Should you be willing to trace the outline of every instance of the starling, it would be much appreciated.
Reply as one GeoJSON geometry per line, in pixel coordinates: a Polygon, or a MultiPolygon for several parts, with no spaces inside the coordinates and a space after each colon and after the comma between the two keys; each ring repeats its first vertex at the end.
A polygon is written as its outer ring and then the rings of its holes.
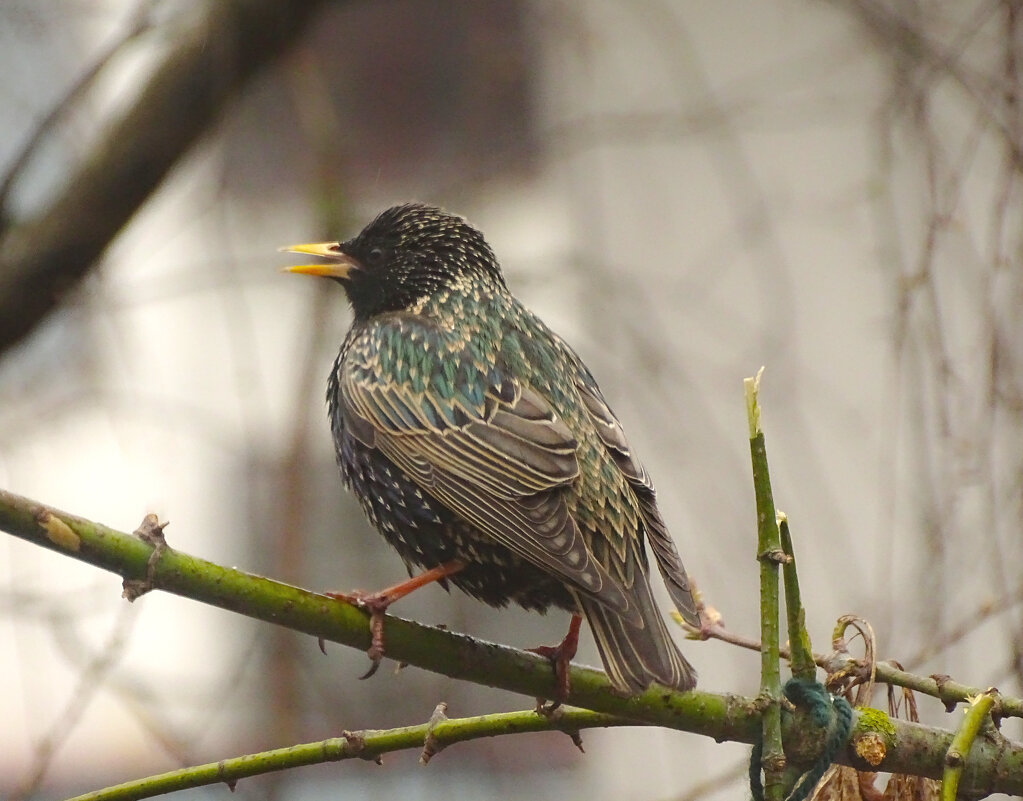
{"type": "Polygon", "coordinates": [[[562,662],[558,680],[567,691],[567,661],[574,655],[581,615],[588,621],[611,682],[624,693],[639,692],[653,681],[682,691],[694,687],[697,675],[674,643],[652,596],[645,542],[649,542],[672,601],[685,619],[698,626],[699,617],[681,559],[657,508],[654,489],[590,371],[570,347],[510,293],[493,252],[479,231],[461,218],[434,207],[413,203],[386,209],[355,237],[343,242],[293,246],[283,250],[324,257],[324,263],[289,267],[289,271],[333,278],[343,286],[355,316],[329,377],[326,399],[342,482],[356,495],[370,521],[402,557],[411,577],[413,565],[426,569],[419,577],[360,600],[372,610],[376,623],[370,655],[378,662],[383,650],[382,612],[391,602],[430,581],[448,582],[495,608],[514,602],[529,610],[565,609],[574,615],[567,641],[555,649],[536,649],[562,662]]]}

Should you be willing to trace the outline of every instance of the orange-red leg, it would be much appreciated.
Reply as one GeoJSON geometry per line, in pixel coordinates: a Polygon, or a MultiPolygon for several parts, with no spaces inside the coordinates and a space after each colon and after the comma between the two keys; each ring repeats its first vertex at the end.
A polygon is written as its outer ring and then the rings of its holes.
{"type": "Polygon", "coordinates": [[[578,614],[573,614],[568,631],[562,642],[555,646],[539,646],[528,650],[547,658],[552,662],[556,676],[555,694],[549,705],[538,704],[538,711],[546,715],[553,713],[567,698],[571,689],[569,668],[571,660],[577,652],[582,616],[578,614]]]}
{"type": "Polygon", "coordinates": [[[367,653],[372,662],[370,669],[360,678],[367,679],[375,673],[385,652],[383,626],[385,612],[391,604],[425,585],[442,580],[462,570],[466,566],[462,561],[455,559],[425,571],[405,581],[376,592],[367,594],[360,591],[348,593],[328,592],[324,595],[354,604],[370,612],[371,645],[367,653]]]}

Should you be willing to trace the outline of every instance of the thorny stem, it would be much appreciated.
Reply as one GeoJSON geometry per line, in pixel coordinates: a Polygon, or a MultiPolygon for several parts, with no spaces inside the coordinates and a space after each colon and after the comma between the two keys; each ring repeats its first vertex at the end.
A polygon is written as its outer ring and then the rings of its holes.
{"type": "Polygon", "coordinates": [[[785,796],[785,757],[781,733],[781,690],[779,652],[779,561],[783,557],[776,512],[770,480],[764,435],[761,425],[758,397],[760,380],[763,372],[763,367],[757,375],[744,381],[749,429],[754,489],[756,500],[758,538],[757,557],[760,563],[760,601],[761,635],[764,646],[761,652],[761,696],[768,702],[762,717],[762,764],[765,778],[763,795],[767,801],[779,801],[785,796]]]}
{"type": "MultiPolygon", "coordinates": [[[[294,587],[201,560],[169,547],[152,568],[152,587],[364,650],[369,645],[368,616],[354,606],[294,587]]],[[[757,700],[734,695],[695,691],[679,693],[655,685],[632,697],[617,696],[604,673],[573,664],[571,668],[571,691],[566,703],[625,720],[680,729],[723,740],[751,743],[756,739],[762,720],[757,700]]],[[[546,659],[525,652],[387,616],[388,648],[395,659],[451,677],[502,688],[531,698],[553,691],[555,678],[546,659]]],[[[137,538],[0,489],[0,528],[26,541],[132,579],[144,578],[153,547],[137,538]]],[[[942,757],[952,741],[951,731],[887,718],[898,745],[888,751],[880,770],[939,778],[943,769],[942,757]]],[[[980,737],[967,757],[961,787],[1023,795],[1023,745],[980,737]]],[[[781,723],[793,764],[808,764],[814,757],[820,739],[786,715],[781,723]]],[[[845,749],[836,756],[836,763],[858,766],[855,755],[845,749]]]]}
{"type": "Polygon", "coordinates": [[[636,723],[586,710],[563,708],[557,716],[544,717],[531,710],[449,720],[444,716],[440,705],[428,723],[386,730],[346,731],[339,737],[246,755],[173,771],[128,782],[78,796],[69,801],[134,801],[189,788],[224,783],[233,791],[239,779],[305,766],[358,758],[378,762],[383,754],[418,748],[423,749],[422,765],[448,745],[478,738],[530,732],[557,731],[576,737],[580,729],[632,725],[636,723]]]}

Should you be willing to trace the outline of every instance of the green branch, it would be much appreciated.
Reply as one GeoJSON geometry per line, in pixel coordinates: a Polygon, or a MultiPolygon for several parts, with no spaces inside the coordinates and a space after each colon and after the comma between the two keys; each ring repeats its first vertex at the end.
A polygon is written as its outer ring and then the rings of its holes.
{"type": "Polygon", "coordinates": [[[761,695],[764,705],[762,724],[761,763],[765,777],[764,796],[768,801],[778,801],[785,796],[785,772],[786,762],[781,731],[781,694],[779,640],[779,562],[784,559],[770,480],[764,436],[761,425],[758,398],[760,379],[763,372],[762,367],[755,378],[746,378],[744,383],[749,426],[753,479],[756,503],[758,539],[757,558],[760,563],[760,583],[761,651],[761,695]]]}
{"type": "Polygon", "coordinates": [[[965,711],[960,725],[945,755],[945,767],[942,782],[941,801],[955,801],[965,761],[975,742],[982,725],[991,711],[998,691],[991,689],[985,693],[971,699],[970,704],[965,711]]]}
{"type": "MultiPolygon", "coordinates": [[[[942,701],[949,712],[959,703],[969,703],[974,696],[984,694],[982,689],[964,684],[939,675],[921,676],[898,668],[890,662],[877,662],[875,673],[875,680],[911,689],[936,698],[942,701]]],[[[1023,698],[998,695],[991,713],[996,717],[1023,717],[1023,698]]]]}
{"type": "Polygon", "coordinates": [[[783,514],[779,514],[779,526],[782,548],[786,557],[782,567],[785,593],[788,634],[791,652],[790,663],[793,676],[800,679],[811,681],[816,678],[816,668],[810,640],[805,625],[805,611],[802,605],[793,546],[788,522],[783,514]]]}
{"type": "MultiPolygon", "coordinates": [[[[952,680],[946,676],[923,676],[900,669],[889,661],[876,662],[872,666],[869,661],[855,657],[845,651],[836,651],[826,655],[818,653],[811,654],[813,662],[829,675],[843,673],[854,677],[858,680],[867,680],[873,667],[875,681],[905,688],[936,698],[944,703],[950,713],[958,703],[968,703],[972,697],[982,694],[984,690],[952,680]]],[[[686,623],[677,612],[672,612],[671,616],[687,634],[690,639],[698,640],[715,639],[752,651],[761,651],[761,641],[730,631],[718,623],[701,629],[686,623]]],[[[993,718],[1023,717],[1023,698],[999,695],[992,711],[993,718]]],[[[779,647],[780,658],[793,660],[788,648],[779,647]]]]}
{"type": "MultiPolygon", "coordinates": [[[[140,581],[149,586],[364,651],[370,643],[367,613],[354,605],[273,580],[225,567],[167,547],[153,559],[156,548],[141,539],[0,490],[0,528],[24,539],[120,575],[134,595],[140,581]]],[[[556,687],[549,661],[541,656],[412,622],[388,615],[384,626],[389,658],[457,679],[500,688],[531,697],[552,697],[556,687]]],[[[615,694],[604,672],[573,665],[568,704],[635,720],[688,730],[719,739],[753,742],[760,716],[753,702],[742,697],[698,692],[678,693],[656,686],[626,699],[615,694]]]]}
{"type": "MultiPolygon", "coordinates": [[[[118,574],[130,582],[147,582],[149,586],[363,650],[369,645],[368,615],[357,607],[285,584],[211,563],[167,547],[154,557],[157,548],[135,537],[22,497],[0,490],[0,530],[54,551],[118,574]]],[[[689,731],[722,740],[752,743],[759,735],[761,720],[756,699],[697,691],[678,693],[656,685],[630,698],[616,695],[603,672],[573,665],[568,704],[621,719],[689,731]]],[[[433,672],[534,697],[550,697],[555,685],[548,661],[536,655],[388,616],[385,621],[389,656],[433,672]]],[[[878,770],[940,778],[953,732],[891,719],[896,743],[878,770]]],[[[1023,745],[979,738],[966,758],[961,787],[1023,795],[1023,745]]],[[[787,758],[795,764],[811,764],[820,742],[820,733],[802,731],[785,715],[782,722],[787,758]]],[[[838,756],[842,764],[867,767],[848,751],[838,756]]]]}
{"type": "Polygon", "coordinates": [[[457,743],[480,738],[531,732],[552,731],[567,733],[579,746],[578,731],[585,729],[637,724],[586,710],[563,708],[554,716],[545,717],[531,710],[448,720],[441,704],[428,723],[386,730],[345,731],[340,737],[252,754],[177,770],[128,782],[75,797],[69,801],[135,801],[185,789],[223,783],[233,790],[239,779],[317,764],[355,759],[378,761],[383,754],[412,749],[421,749],[420,763],[425,764],[445,747],[457,743]]]}

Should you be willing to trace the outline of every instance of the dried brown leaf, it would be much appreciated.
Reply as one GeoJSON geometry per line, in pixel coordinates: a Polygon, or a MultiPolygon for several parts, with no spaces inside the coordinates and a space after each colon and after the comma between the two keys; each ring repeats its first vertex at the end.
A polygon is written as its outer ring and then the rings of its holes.
{"type": "Polygon", "coordinates": [[[884,801],[938,801],[941,793],[941,783],[936,780],[918,776],[893,774],[889,780],[883,795],[884,801]]]}
{"type": "Polygon", "coordinates": [[[865,801],[861,794],[859,780],[857,771],[850,767],[833,765],[823,776],[810,797],[810,801],[865,801]]]}

